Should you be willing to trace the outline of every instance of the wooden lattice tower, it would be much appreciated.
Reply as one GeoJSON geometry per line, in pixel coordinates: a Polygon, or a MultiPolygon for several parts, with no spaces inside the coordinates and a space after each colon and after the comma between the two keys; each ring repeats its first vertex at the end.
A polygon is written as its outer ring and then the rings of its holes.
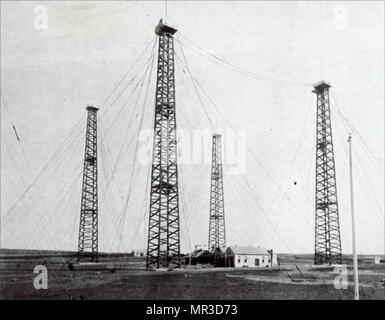
{"type": "Polygon", "coordinates": [[[148,236],[146,268],[148,270],[159,268],[175,268],[180,267],[180,240],[179,217],[178,176],[177,153],[175,100],[174,36],[177,30],[166,25],[160,21],[155,30],[159,40],[155,110],[153,153],[151,179],[150,202],[148,236]]]}
{"type": "Polygon", "coordinates": [[[334,156],[332,131],[329,96],[329,91],[330,85],[322,81],[314,87],[314,92],[317,96],[317,113],[316,136],[316,154],[315,209],[315,253],[314,260],[315,264],[342,264],[342,259],[339,217],[337,196],[336,175],[334,156]]]}
{"type": "Polygon", "coordinates": [[[210,200],[209,234],[208,247],[209,250],[214,251],[218,248],[226,246],[225,217],[224,206],[223,175],[222,163],[221,136],[217,134],[212,137],[212,158],[211,177],[210,200]]]}
{"type": "Polygon", "coordinates": [[[81,206],[79,233],[78,246],[78,262],[83,261],[87,261],[98,262],[98,194],[97,171],[97,108],[88,105],[87,110],[87,120],[86,137],[84,161],[81,206]]]}

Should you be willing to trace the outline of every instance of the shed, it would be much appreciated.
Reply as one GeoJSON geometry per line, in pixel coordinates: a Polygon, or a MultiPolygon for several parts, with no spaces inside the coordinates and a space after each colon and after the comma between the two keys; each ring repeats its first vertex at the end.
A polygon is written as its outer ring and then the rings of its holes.
{"type": "Polygon", "coordinates": [[[213,256],[213,262],[214,266],[219,267],[223,267],[230,266],[229,262],[226,259],[226,252],[227,248],[225,247],[219,247],[214,251],[213,256]]]}
{"type": "Polygon", "coordinates": [[[186,257],[186,259],[185,263],[188,264],[194,265],[201,264],[209,264],[213,263],[213,255],[210,251],[206,250],[198,249],[199,250],[194,250],[189,257],[186,257]]]}
{"type": "Polygon", "coordinates": [[[135,257],[144,257],[146,255],[146,251],[143,249],[136,249],[132,250],[132,255],[135,257]]]}

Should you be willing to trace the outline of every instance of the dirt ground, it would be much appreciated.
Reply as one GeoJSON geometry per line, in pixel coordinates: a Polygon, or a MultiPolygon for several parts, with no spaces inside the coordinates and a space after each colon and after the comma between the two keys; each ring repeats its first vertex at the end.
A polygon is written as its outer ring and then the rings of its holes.
{"type": "MultiPolygon", "coordinates": [[[[68,253],[57,255],[20,253],[0,251],[0,299],[7,299],[253,299],[353,299],[353,280],[351,267],[348,267],[348,289],[335,289],[333,282],[337,275],[332,267],[317,267],[310,264],[312,259],[287,259],[278,267],[262,269],[204,268],[191,267],[179,270],[156,272],[149,272],[144,270],[144,258],[140,258],[124,256],[102,257],[101,261],[114,266],[114,270],[68,270],[68,262],[73,261],[73,253],[68,253]],[[45,265],[48,270],[48,290],[36,290],[33,285],[33,280],[36,275],[32,271],[36,265],[45,265]]],[[[360,299],[378,299],[385,300],[385,265],[361,264],[359,268],[360,292],[360,299]]]]}

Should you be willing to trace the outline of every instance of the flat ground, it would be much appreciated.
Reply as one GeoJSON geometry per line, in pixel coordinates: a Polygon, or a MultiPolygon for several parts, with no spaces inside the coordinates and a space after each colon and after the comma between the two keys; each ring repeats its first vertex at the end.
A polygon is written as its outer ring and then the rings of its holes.
{"type": "MultiPolygon", "coordinates": [[[[0,299],[7,299],[353,299],[352,270],[348,266],[348,289],[336,290],[332,282],[337,275],[332,267],[316,267],[311,264],[311,256],[301,255],[292,256],[288,255],[280,255],[281,263],[279,267],[261,269],[205,268],[191,267],[177,271],[149,272],[144,270],[144,258],[138,258],[126,256],[103,256],[100,260],[114,266],[116,270],[68,270],[68,262],[73,261],[73,253],[30,252],[11,250],[0,250],[0,299]],[[33,285],[33,280],[36,275],[32,271],[36,265],[45,265],[48,270],[48,290],[36,290],[33,285]]],[[[359,267],[360,289],[360,299],[380,299],[385,300],[385,289],[383,280],[385,279],[385,265],[375,265],[362,261],[359,267]]]]}

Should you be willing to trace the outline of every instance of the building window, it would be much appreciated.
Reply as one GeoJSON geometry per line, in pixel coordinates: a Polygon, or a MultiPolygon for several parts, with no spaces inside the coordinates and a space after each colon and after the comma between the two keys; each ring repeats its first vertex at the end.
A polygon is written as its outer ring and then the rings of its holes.
{"type": "Polygon", "coordinates": [[[241,260],[240,256],[237,256],[237,262],[240,263],[241,261],[241,260]]]}
{"type": "Polygon", "coordinates": [[[257,257],[255,260],[255,266],[259,266],[259,260],[257,257]]]}
{"type": "Polygon", "coordinates": [[[244,261],[246,264],[247,260],[247,256],[244,256],[244,261]]]}

